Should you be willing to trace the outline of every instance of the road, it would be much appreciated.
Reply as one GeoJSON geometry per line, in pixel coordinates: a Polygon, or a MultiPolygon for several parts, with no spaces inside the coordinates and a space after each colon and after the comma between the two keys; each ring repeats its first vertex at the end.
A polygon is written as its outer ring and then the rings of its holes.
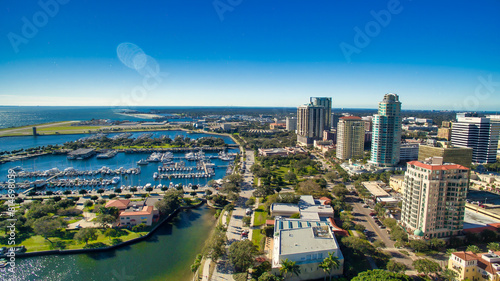
{"type": "MultiPolygon", "coordinates": [[[[254,163],[254,159],[253,150],[249,153],[246,153],[246,169],[243,175],[244,180],[241,185],[240,199],[235,204],[235,209],[233,210],[231,218],[228,225],[227,232],[228,246],[233,242],[241,240],[241,231],[245,229],[250,231],[250,233],[248,238],[251,239],[250,227],[243,226],[242,220],[245,215],[246,209],[245,202],[251,197],[253,192],[252,181],[252,174],[249,170],[254,163]]],[[[234,272],[226,256],[218,261],[216,269],[213,274],[211,280],[233,280],[232,273],[234,272]]]]}

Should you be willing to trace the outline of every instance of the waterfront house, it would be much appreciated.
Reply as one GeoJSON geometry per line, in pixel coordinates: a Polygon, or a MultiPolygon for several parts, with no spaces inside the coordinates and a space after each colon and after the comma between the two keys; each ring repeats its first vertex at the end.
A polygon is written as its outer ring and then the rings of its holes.
{"type": "Polygon", "coordinates": [[[119,216],[120,222],[120,226],[125,227],[132,227],[139,224],[143,223],[148,226],[151,226],[154,221],[154,217],[158,215],[158,210],[155,210],[153,206],[145,206],[138,208],[133,206],[128,208],[123,212],[121,212],[119,216]]]}
{"type": "Polygon", "coordinates": [[[106,208],[115,207],[120,211],[124,211],[128,206],[130,204],[130,200],[126,199],[118,199],[116,200],[111,200],[108,202],[107,202],[105,206],[106,208]]]}

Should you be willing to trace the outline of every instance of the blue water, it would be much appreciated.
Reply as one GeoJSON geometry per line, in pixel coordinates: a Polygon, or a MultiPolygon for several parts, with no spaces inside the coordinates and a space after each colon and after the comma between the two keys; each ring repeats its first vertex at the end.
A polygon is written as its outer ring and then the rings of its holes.
{"type": "MultiPolygon", "coordinates": [[[[91,136],[88,134],[76,134],[72,135],[61,135],[39,136],[4,137],[0,138],[0,151],[10,151],[20,149],[24,149],[41,146],[60,144],[70,141],[74,141],[84,137],[91,136]]],[[[172,139],[179,135],[188,137],[192,139],[196,139],[202,137],[215,136],[210,134],[196,133],[192,134],[184,131],[155,131],[149,133],[153,133],[153,137],[159,137],[163,135],[167,135],[172,139]]],[[[216,136],[223,139],[227,144],[234,144],[234,141],[230,137],[222,136],[216,136]]],[[[144,133],[148,133],[149,132],[132,132],[132,137],[136,137],[144,133]]],[[[113,133],[108,135],[110,137],[120,133],[113,133]]]]}
{"type": "MultiPolygon", "coordinates": [[[[75,121],[97,119],[127,120],[134,121],[140,120],[149,121],[146,119],[141,119],[119,114],[124,108],[96,107],[38,107],[34,106],[12,107],[9,106],[5,107],[0,107],[0,128],[18,127],[52,122],[67,121],[75,121]]],[[[141,108],[140,111],[149,112],[149,108],[141,108]]]]}

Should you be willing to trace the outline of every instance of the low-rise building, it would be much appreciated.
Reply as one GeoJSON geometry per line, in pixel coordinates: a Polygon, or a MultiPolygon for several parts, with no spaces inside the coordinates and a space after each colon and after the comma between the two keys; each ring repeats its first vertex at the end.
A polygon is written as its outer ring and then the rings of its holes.
{"type": "Polygon", "coordinates": [[[124,211],[120,213],[119,217],[120,221],[120,226],[125,227],[132,227],[139,224],[143,223],[148,226],[151,226],[154,221],[158,218],[158,210],[155,210],[153,206],[145,206],[138,208],[133,206],[128,208],[124,211]]]}
{"type": "Polygon", "coordinates": [[[271,123],[270,125],[270,129],[273,130],[282,129],[286,129],[286,123],[271,123]]]}
{"type": "Polygon", "coordinates": [[[290,217],[291,215],[299,213],[301,218],[311,220],[318,221],[322,218],[334,217],[333,209],[331,205],[325,204],[329,200],[315,199],[310,195],[302,195],[298,204],[278,203],[273,203],[270,208],[271,216],[290,217]]]}
{"type": "Polygon", "coordinates": [[[326,275],[319,265],[330,253],[338,259],[340,265],[331,272],[331,276],[342,275],[343,269],[344,259],[335,236],[328,225],[324,225],[319,222],[312,222],[296,221],[296,227],[282,228],[278,227],[280,223],[286,225],[288,222],[279,221],[275,231],[272,256],[272,266],[273,272],[278,273],[282,265],[281,262],[286,259],[295,262],[300,268],[300,274],[286,279],[289,280],[309,280],[322,278],[326,275]]]}
{"type": "Polygon", "coordinates": [[[480,253],[476,254],[472,252],[454,252],[450,257],[448,263],[448,269],[452,270],[458,273],[458,280],[463,280],[484,281],[482,280],[496,281],[500,281],[500,251],[495,252],[491,251],[487,253],[480,253]]]}
{"type": "Polygon", "coordinates": [[[407,161],[411,161],[416,160],[418,159],[419,151],[419,143],[403,143],[401,144],[400,153],[400,161],[404,162],[407,161]]]}
{"type": "Polygon", "coordinates": [[[107,208],[114,207],[118,208],[119,211],[124,211],[128,206],[130,202],[130,200],[128,199],[118,199],[116,200],[111,200],[106,203],[105,207],[107,208]]]}
{"type": "Polygon", "coordinates": [[[389,181],[390,186],[394,191],[399,193],[403,193],[402,186],[403,188],[404,180],[404,175],[391,175],[390,178],[390,183],[389,181]]]}

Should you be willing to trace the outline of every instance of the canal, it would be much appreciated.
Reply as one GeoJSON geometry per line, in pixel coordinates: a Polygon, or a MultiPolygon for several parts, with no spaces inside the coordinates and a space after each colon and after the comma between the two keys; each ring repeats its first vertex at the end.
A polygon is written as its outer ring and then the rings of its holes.
{"type": "Polygon", "coordinates": [[[182,211],[171,221],[163,225],[147,240],[112,251],[89,254],[47,256],[35,257],[16,260],[16,273],[14,274],[0,272],[1,280],[29,281],[34,280],[61,281],[94,280],[114,280],[119,281],[148,280],[168,280],[183,281],[192,280],[193,274],[190,270],[190,266],[193,262],[197,254],[201,252],[204,244],[215,224],[214,211],[204,205],[196,209],[182,211]]]}

